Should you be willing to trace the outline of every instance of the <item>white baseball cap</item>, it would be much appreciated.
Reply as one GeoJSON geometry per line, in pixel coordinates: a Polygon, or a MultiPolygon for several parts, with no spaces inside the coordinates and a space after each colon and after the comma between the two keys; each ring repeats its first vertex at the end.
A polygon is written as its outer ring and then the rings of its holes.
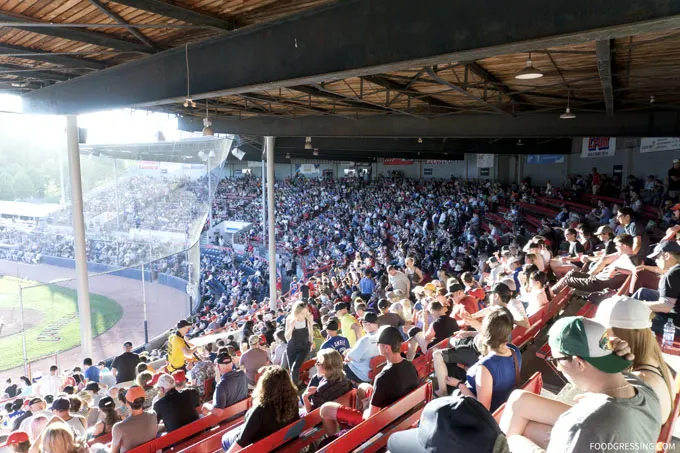
{"type": "Polygon", "coordinates": [[[613,296],[601,302],[598,307],[597,312],[594,319],[598,322],[609,328],[634,329],[644,329],[651,328],[652,324],[652,311],[644,302],[627,296],[613,296]]]}

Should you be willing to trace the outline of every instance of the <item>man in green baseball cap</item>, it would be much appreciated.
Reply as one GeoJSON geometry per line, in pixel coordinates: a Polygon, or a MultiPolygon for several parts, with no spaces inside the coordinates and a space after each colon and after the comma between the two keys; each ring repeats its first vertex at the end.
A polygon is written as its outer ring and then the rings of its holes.
{"type": "Polygon", "coordinates": [[[631,451],[646,452],[645,447],[656,442],[661,426],[660,404],[657,395],[649,386],[632,374],[624,372],[633,363],[615,352],[605,326],[587,318],[581,317],[564,317],[555,322],[549,332],[549,343],[553,357],[548,360],[575,386],[587,393],[571,406],[556,400],[521,391],[515,391],[511,394],[500,424],[507,437],[513,452],[533,452],[538,447],[546,449],[548,453],[577,453],[589,451],[598,452],[610,451],[612,445],[638,445],[640,449],[631,451]]]}

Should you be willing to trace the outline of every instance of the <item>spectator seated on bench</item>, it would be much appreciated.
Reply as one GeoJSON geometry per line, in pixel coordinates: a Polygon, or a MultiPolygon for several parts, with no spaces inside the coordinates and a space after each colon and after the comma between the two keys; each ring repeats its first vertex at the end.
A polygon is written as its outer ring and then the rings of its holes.
{"type": "Polygon", "coordinates": [[[648,306],[655,314],[652,326],[654,332],[662,334],[664,324],[671,318],[674,323],[680,324],[680,308],[677,303],[680,298],[680,244],[673,241],[662,241],[648,258],[656,260],[656,267],[645,266],[644,270],[653,269],[654,273],[661,274],[658,285],[658,291],[647,288],[639,288],[632,297],[649,302],[648,306]]]}
{"type": "Polygon", "coordinates": [[[492,412],[505,402],[510,393],[519,383],[521,360],[521,353],[516,347],[508,342],[512,332],[513,324],[512,314],[505,307],[493,307],[482,323],[480,334],[475,338],[479,339],[480,357],[468,370],[463,380],[454,376],[462,374],[456,362],[447,362],[444,356],[448,354],[448,349],[439,354],[433,353],[436,358],[434,362],[435,373],[439,387],[436,393],[440,396],[449,395],[449,388],[456,388],[465,395],[477,398],[483,406],[492,412]]]}
{"type": "Polygon", "coordinates": [[[474,397],[466,395],[462,392],[457,392],[452,396],[439,398],[429,402],[423,410],[418,427],[409,430],[393,433],[388,440],[388,450],[392,453],[426,453],[432,451],[439,451],[487,453],[497,453],[509,451],[506,439],[499,426],[487,409],[474,397]]]}
{"type": "Polygon", "coordinates": [[[253,405],[246,414],[244,423],[239,427],[224,434],[222,441],[222,447],[226,452],[231,453],[239,451],[245,447],[266,437],[293,422],[299,419],[297,388],[293,385],[289,372],[278,366],[269,366],[264,369],[253,393],[253,405]]]}
{"type": "Polygon", "coordinates": [[[383,408],[390,405],[415,389],[418,384],[418,374],[412,363],[404,359],[401,355],[401,346],[403,337],[397,328],[390,326],[380,329],[377,341],[380,355],[386,358],[388,363],[376,377],[373,386],[367,385],[360,385],[358,399],[370,397],[370,402],[367,409],[363,413],[353,408],[344,407],[337,403],[329,402],[322,405],[320,410],[324,428],[327,434],[332,435],[336,434],[340,428],[340,424],[351,426],[355,426],[378,412],[383,408]]]}
{"type": "Polygon", "coordinates": [[[358,384],[363,383],[370,382],[370,369],[371,359],[379,355],[379,349],[377,345],[378,333],[378,316],[372,312],[366,312],[361,321],[366,334],[357,340],[355,345],[348,351],[345,357],[346,362],[344,366],[344,370],[347,377],[352,381],[358,384]]]}
{"type": "Polygon", "coordinates": [[[626,356],[629,350],[618,351],[607,334],[606,327],[592,320],[580,317],[565,317],[555,322],[549,333],[549,341],[553,356],[552,360],[569,381],[590,394],[583,395],[578,404],[572,406],[555,400],[519,390],[512,392],[500,422],[501,429],[506,433],[512,452],[533,452],[538,447],[546,449],[548,453],[579,452],[588,451],[593,443],[602,442],[623,443],[634,442],[651,444],[655,442],[661,426],[659,400],[654,391],[634,375],[621,373],[633,363],[617,354],[626,356]]]}
{"type": "Polygon", "coordinates": [[[305,408],[308,413],[327,402],[336,400],[341,396],[352,390],[353,386],[352,382],[345,376],[343,369],[343,356],[335,349],[328,348],[322,349],[318,352],[315,364],[317,373],[310,381],[308,386],[302,396],[305,408]]]}
{"type": "Polygon", "coordinates": [[[202,415],[207,415],[211,414],[219,417],[223,415],[225,409],[242,400],[248,397],[248,385],[247,378],[244,372],[236,367],[231,356],[226,348],[222,348],[219,352],[214,362],[219,372],[220,380],[216,385],[214,390],[212,403],[204,403],[201,409],[202,415]]]}

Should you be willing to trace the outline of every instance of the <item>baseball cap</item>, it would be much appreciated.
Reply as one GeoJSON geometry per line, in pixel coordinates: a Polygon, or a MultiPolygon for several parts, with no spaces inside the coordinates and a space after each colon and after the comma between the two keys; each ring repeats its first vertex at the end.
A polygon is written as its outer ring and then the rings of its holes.
{"type": "Polygon", "coordinates": [[[30,399],[28,405],[29,403],[29,406],[40,403],[44,401],[42,398],[38,397],[33,397],[35,398],[30,399]]]}
{"type": "Polygon", "coordinates": [[[473,397],[463,396],[459,391],[450,396],[436,399],[429,402],[424,408],[417,428],[394,433],[390,437],[388,441],[388,450],[392,453],[427,453],[457,451],[473,451],[477,453],[505,453],[509,452],[507,441],[499,426],[490,413],[480,402],[473,397]]]}
{"type": "Polygon", "coordinates": [[[111,409],[115,408],[115,403],[112,397],[108,396],[106,396],[99,400],[98,404],[98,408],[101,409],[111,409]]]}
{"type": "Polygon", "coordinates": [[[626,296],[614,296],[602,301],[599,305],[594,320],[607,327],[626,329],[647,329],[652,327],[652,312],[648,306],[642,301],[626,296]]]}
{"type": "Polygon", "coordinates": [[[673,164],[680,163],[680,159],[676,159],[678,158],[674,159],[673,160],[673,164]]]}
{"type": "Polygon", "coordinates": [[[171,374],[174,379],[176,384],[180,384],[185,382],[187,381],[185,372],[182,370],[177,370],[171,374]]]}
{"type": "Polygon", "coordinates": [[[418,333],[422,332],[422,329],[421,328],[417,326],[414,326],[409,329],[407,334],[409,339],[414,338],[418,333]]]}
{"type": "Polygon", "coordinates": [[[67,398],[63,397],[59,397],[54,399],[51,406],[50,410],[62,411],[66,411],[70,409],[70,402],[67,398]]]}
{"type": "Polygon", "coordinates": [[[157,385],[155,386],[167,389],[173,388],[175,385],[175,380],[173,376],[169,374],[165,373],[164,373],[159,377],[157,385]]]}
{"type": "Polygon", "coordinates": [[[617,373],[629,367],[632,362],[616,355],[610,347],[607,332],[607,327],[593,320],[579,316],[572,316],[558,319],[549,330],[549,344],[552,350],[571,356],[578,356],[599,370],[611,374],[617,373]]]}
{"type": "Polygon", "coordinates": [[[340,328],[339,327],[337,320],[333,319],[326,324],[325,329],[325,330],[336,331],[340,328]]]}
{"type": "Polygon", "coordinates": [[[135,385],[127,389],[125,396],[126,400],[130,403],[132,403],[136,400],[140,398],[146,398],[146,394],[143,388],[139,386],[135,385]]]}
{"type": "Polygon", "coordinates": [[[678,203],[674,205],[671,207],[672,212],[673,211],[680,210],[680,203],[678,203]]]}
{"type": "Polygon", "coordinates": [[[162,372],[158,372],[154,374],[153,375],[151,381],[149,381],[148,385],[150,386],[154,386],[157,384],[158,380],[163,373],[162,372]]]}
{"type": "Polygon", "coordinates": [[[222,364],[226,365],[232,363],[232,359],[229,353],[225,352],[223,352],[219,354],[218,355],[214,361],[215,364],[222,364]]]}
{"type": "Polygon", "coordinates": [[[186,320],[184,318],[177,323],[176,328],[179,329],[186,327],[190,327],[192,324],[186,320]]]}
{"type": "Polygon", "coordinates": [[[251,345],[258,345],[260,342],[260,336],[258,335],[251,335],[248,339],[248,343],[251,345]]]}
{"type": "Polygon", "coordinates": [[[418,285],[411,291],[415,294],[417,294],[424,293],[425,289],[423,286],[418,285]]]}
{"type": "Polygon", "coordinates": [[[390,307],[391,304],[390,303],[387,299],[380,299],[378,302],[378,308],[382,309],[386,309],[390,307]]]}
{"type": "Polygon", "coordinates": [[[92,391],[96,393],[99,392],[100,388],[98,383],[96,382],[90,382],[86,385],[85,390],[90,391],[92,391]]]}
{"type": "Polygon", "coordinates": [[[21,443],[30,441],[29,437],[27,433],[23,431],[16,431],[9,434],[9,435],[4,443],[0,444],[0,447],[6,447],[12,445],[16,445],[21,443]]]}
{"type": "Polygon", "coordinates": [[[511,277],[507,277],[502,279],[500,283],[504,284],[508,287],[510,291],[514,292],[518,289],[516,289],[516,284],[513,278],[511,277]]]}
{"type": "Polygon", "coordinates": [[[334,311],[337,312],[346,308],[347,308],[346,304],[343,302],[337,302],[334,306],[334,311]]]}
{"type": "Polygon", "coordinates": [[[403,342],[403,338],[400,332],[396,327],[391,326],[387,326],[382,328],[379,334],[377,343],[380,344],[390,345],[390,346],[399,344],[399,345],[403,342]]]}
{"type": "Polygon", "coordinates": [[[378,319],[378,317],[375,313],[371,312],[365,312],[364,316],[361,318],[363,322],[366,322],[376,324],[378,319]]]}
{"type": "Polygon", "coordinates": [[[659,255],[664,252],[676,254],[680,253],[680,245],[675,241],[662,241],[658,243],[653,252],[647,257],[650,259],[655,259],[659,255]]]}
{"type": "Polygon", "coordinates": [[[595,235],[608,234],[613,234],[613,232],[612,228],[607,225],[602,225],[600,226],[599,226],[595,233],[595,235]]]}
{"type": "Polygon", "coordinates": [[[508,294],[512,294],[510,289],[505,283],[499,282],[494,285],[491,290],[490,293],[508,294]]]}

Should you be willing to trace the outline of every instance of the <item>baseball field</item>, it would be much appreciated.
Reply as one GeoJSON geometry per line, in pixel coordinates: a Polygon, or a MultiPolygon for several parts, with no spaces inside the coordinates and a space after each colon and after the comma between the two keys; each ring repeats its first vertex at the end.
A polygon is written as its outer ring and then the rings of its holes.
{"type": "MultiPolygon", "coordinates": [[[[19,294],[19,285],[23,286],[24,325],[26,336],[27,355],[30,361],[57,353],[66,351],[80,344],[80,333],[78,313],[77,295],[74,289],[53,285],[30,286],[40,285],[35,281],[6,276],[1,276],[0,284],[0,371],[23,365],[21,325],[21,314],[19,294]]],[[[123,307],[108,297],[90,293],[91,319],[93,337],[97,337],[113,327],[123,316],[123,307]]]]}

